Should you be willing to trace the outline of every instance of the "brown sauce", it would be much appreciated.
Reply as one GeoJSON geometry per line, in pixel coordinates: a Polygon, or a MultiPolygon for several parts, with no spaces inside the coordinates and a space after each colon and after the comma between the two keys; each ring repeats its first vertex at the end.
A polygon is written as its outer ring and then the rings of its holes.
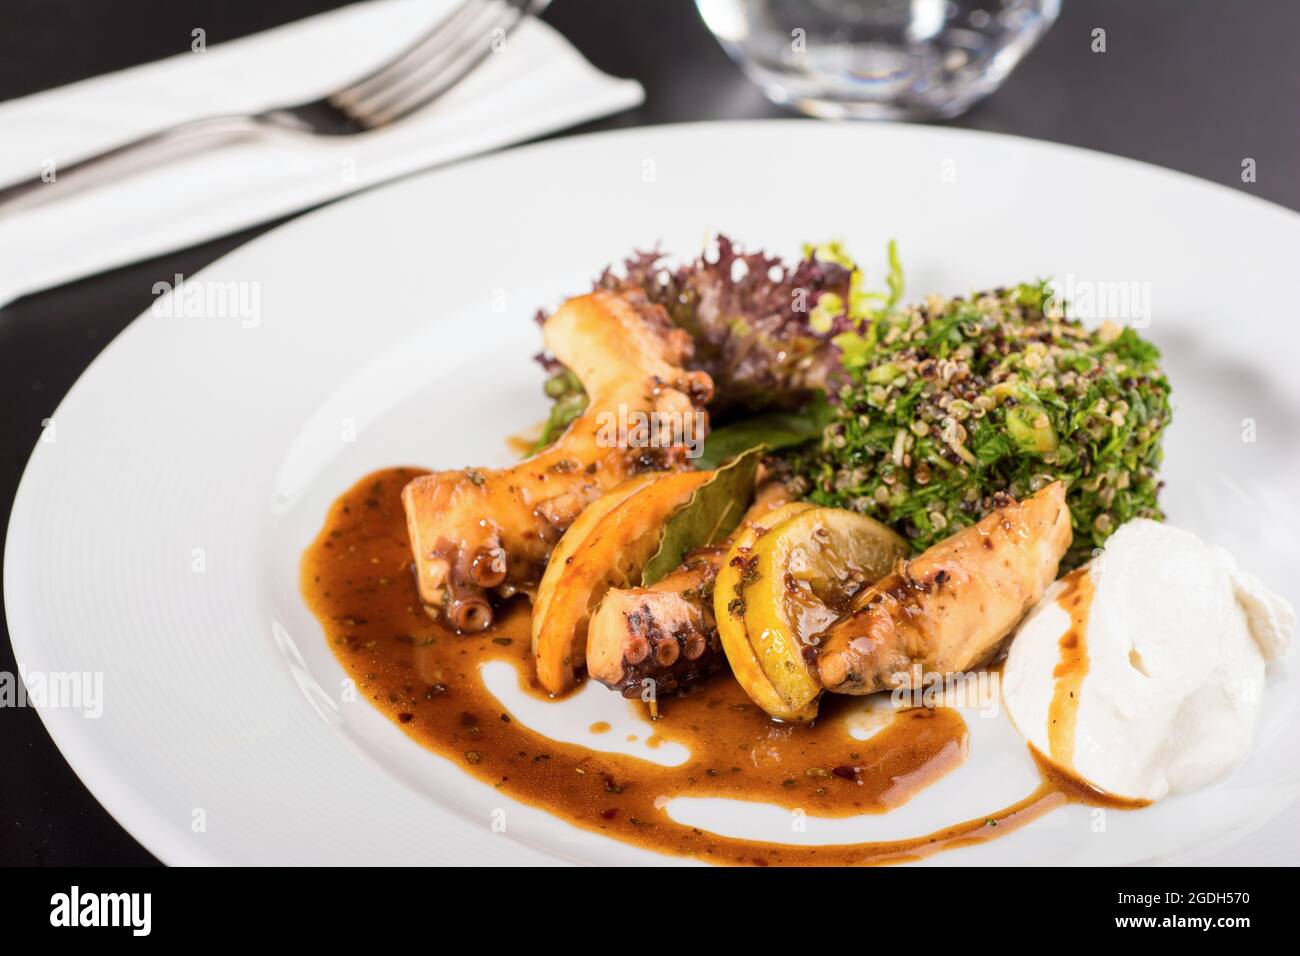
{"type": "Polygon", "coordinates": [[[1087,567],[1080,567],[1066,576],[1056,602],[1070,617],[1070,625],[1059,641],[1059,661],[1053,672],[1055,681],[1048,713],[1048,734],[1049,756],[1058,766],[1073,767],[1080,689],[1089,669],[1087,642],[1088,619],[1094,592],[1094,585],[1087,567]]]}
{"type": "MultiPolygon", "coordinates": [[[[339,660],[366,696],[415,740],[502,792],[574,824],[648,849],[720,863],[768,865],[865,865],[904,862],[1001,836],[1061,805],[1089,797],[1054,771],[1030,797],[993,814],[909,840],[845,845],[799,846],[726,838],[672,821],[663,807],[672,796],[717,797],[769,803],[812,816],[841,817],[894,809],[963,763],[968,755],[967,729],[959,714],[946,708],[903,710],[865,742],[849,736],[851,698],[829,698],[815,728],[774,723],[752,704],[728,673],[698,684],[691,695],[661,700],[656,730],[645,746],[677,741],[691,750],[687,763],[674,767],[552,740],[518,723],[483,685],[478,666],[493,659],[515,664],[525,690],[542,697],[531,667],[528,604],[520,599],[504,609],[490,632],[459,635],[427,617],[418,600],[400,496],[402,485],[422,472],[395,467],[365,477],[335,502],[320,534],[304,556],[300,573],[303,593],[339,660]]],[[[593,734],[608,731],[604,721],[588,727],[593,734]]]]}
{"type": "Polygon", "coordinates": [[[1107,808],[1129,810],[1150,806],[1150,800],[1121,797],[1099,788],[1057,765],[1031,745],[1028,746],[1046,786],[1064,795],[1072,802],[1107,808]]]}

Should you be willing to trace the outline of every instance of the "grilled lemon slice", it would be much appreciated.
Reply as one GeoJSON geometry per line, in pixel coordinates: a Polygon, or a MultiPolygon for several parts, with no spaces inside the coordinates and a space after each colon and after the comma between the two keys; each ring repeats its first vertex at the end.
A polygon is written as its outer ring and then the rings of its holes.
{"type": "Polygon", "coordinates": [[[715,580],[713,596],[715,616],[721,641],[733,674],[751,699],[769,715],[783,720],[806,721],[815,716],[815,707],[801,709],[788,707],[767,676],[751,645],[746,620],[746,590],[752,579],[756,560],[754,550],[757,541],[795,515],[812,510],[814,506],[804,502],[793,502],[780,507],[761,518],[761,523],[743,525],[737,532],[715,580]]]}
{"type": "MultiPolygon", "coordinates": [[[[629,498],[660,477],[659,473],[651,472],[628,479],[586,506],[565,532],[552,551],[548,564],[547,571],[553,566],[560,568],[572,563],[572,559],[589,540],[593,531],[608,514],[629,498]]],[[[539,586],[538,591],[532,602],[532,653],[538,655],[539,624],[546,619],[552,601],[557,593],[551,581],[544,575],[542,580],[546,587],[539,586]]]]}
{"type": "Polygon", "coordinates": [[[810,637],[825,629],[847,609],[851,597],[889,572],[897,560],[909,553],[904,539],[871,518],[844,509],[805,508],[771,523],[768,533],[756,536],[740,570],[742,579],[732,608],[740,611],[749,648],[772,693],[780,702],[777,713],[757,697],[753,697],[770,715],[784,719],[808,719],[815,714],[821,686],[804,655],[810,637]]]}

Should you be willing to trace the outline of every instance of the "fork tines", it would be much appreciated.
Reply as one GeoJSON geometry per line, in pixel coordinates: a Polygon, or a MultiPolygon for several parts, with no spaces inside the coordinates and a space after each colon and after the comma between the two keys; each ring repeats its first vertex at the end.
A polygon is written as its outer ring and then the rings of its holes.
{"type": "Polygon", "coordinates": [[[536,0],[466,0],[398,57],[368,75],[328,97],[328,102],[364,128],[379,127],[400,118],[440,97],[485,59],[525,17],[543,4],[536,0]]]}

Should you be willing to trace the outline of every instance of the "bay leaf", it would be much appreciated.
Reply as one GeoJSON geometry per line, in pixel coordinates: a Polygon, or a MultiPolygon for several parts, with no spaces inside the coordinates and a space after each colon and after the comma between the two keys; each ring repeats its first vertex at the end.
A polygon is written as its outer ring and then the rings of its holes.
{"type": "Polygon", "coordinates": [[[679,567],[685,555],[693,549],[722,541],[734,530],[752,500],[756,475],[761,449],[752,448],[716,470],[712,478],[695,490],[689,501],[664,523],[657,551],[643,569],[641,586],[649,586],[679,567]]]}

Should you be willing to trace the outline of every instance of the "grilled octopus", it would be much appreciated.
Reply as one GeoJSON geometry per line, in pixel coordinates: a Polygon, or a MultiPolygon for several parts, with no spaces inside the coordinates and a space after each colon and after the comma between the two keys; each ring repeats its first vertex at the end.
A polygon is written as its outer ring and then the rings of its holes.
{"type": "MultiPolygon", "coordinates": [[[[649,685],[657,696],[675,693],[704,677],[726,667],[727,662],[717,630],[712,601],[713,583],[731,542],[727,541],[693,550],[684,559],[682,565],[650,587],[609,590],[588,625],[586,653],[587,674],[629,698],[639,697],[649,685]]],[[[755,522],[792,498],[782,482],[771,481],[761,487],[736,531],[755,522]]]]}
{"type": "Polygon", "coordinates": [[[568,300],[542,326],[546,348],[582,382],[589,399],[587,410],[550,447],[508,469],[463,469],[431,473],[411,481],[402,492],[420,595],[428,612],[462,631],[482,631],[494,617],[489,597],[534,592],[554,545],[586,505],[629,477],[645,471],[683,469],[689,466],[687,440],[702,439],[708,422],[703,407],[712,395],[713,384],[707,373],[685,370],[693,349],[689,333],[672,325],[665,311],[638,292],[598,292],[568,300]],[[630,440],[611,424],[642,416],[657,420],[668,414],[696,424],[697,435],[658,430],[648,442],[630,440]]]}
{"type": "Polygon", "coordinates": [[[1001,506],[977,523],[932,546],[914,559],[899,561],[895,571],[856,595],[847,613],[810,641],[820,681],[827,691],[861,696],[885,689],[916,687],[923,674],[964,672],[993,661],[1007,637],[1056,577],[1060,562],[1073,538],[1064,485],[1057,481],[1019,503],[1007,496],[1001,506]]]}

